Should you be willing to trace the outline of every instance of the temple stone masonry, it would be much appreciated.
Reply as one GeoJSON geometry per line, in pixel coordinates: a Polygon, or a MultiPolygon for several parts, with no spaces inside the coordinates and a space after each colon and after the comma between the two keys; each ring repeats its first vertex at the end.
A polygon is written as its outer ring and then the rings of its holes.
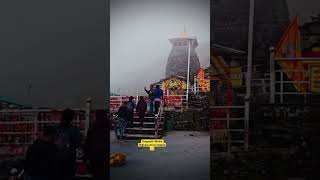
{"type": "MultiPolygon", "coordinates": [[[[248,41],[249,10],[249,0],[243,0],[239,1],[235,0],[212,0],[211,3],[213,21],[211,21],[211,39],[212,43],[244,51],[247,51],[248,41]]],[[[277,43],[286,29],[289,22],[289,13],[286,0],[272,0],[268,1],[264,0],[256,0],[255,3],[254,28],[254,49],[253,53],[254,57],[254,64],[263,64],[268,65],[269,47],[272,46],[276,46],[277,43]]]]}
{"type": "Polygon", "coordinates": [[[169,55],[166,67],[166,78],[168,78],[172,76],[175,76],[187,78],[188,66],[188,43],[191,42],[190,55],[190,81],[195,76],[200,67],[200,63],[195,49],[198,45],[197,39],[196,38],[184,37],[180,37],[182,38],[177,38],[169,39],[172,45],[172,49],[169,55]]]}

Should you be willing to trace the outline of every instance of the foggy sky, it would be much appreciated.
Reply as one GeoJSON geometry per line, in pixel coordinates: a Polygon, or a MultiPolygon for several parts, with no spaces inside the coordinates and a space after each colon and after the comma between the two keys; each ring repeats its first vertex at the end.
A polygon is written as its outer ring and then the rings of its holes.
{"type": "Polygon", "coordinates": [[[179,37],[180,33],[184,31],[184,26],[189,34],[198,38],[199,45],[196,49],[201,65],[208,66],[209,62],[210,17],[210,1],[208,0],[149,0],[111,0],[110,5],[110,61],[111,70],[110,75],[111,91],[116,92],[120,89],[120,93],[125,94],[135,94],[135,92],[143,93],[143,87],[160,80],[165,77],[165,71],[167,59],[171,49],[171,45],[168,39],[174,37],[179,37]]]}
{"type": "MultiPolygon", "coordinates": [[[[108,30],[105,19],[105,0],[56,0],[52,1],[34,0],[1,0],[0,5],[0,20],[1,24],[0,33],[0,80],[1,84],[0,96],[10,96],[21,102],[43,106],[79,107],[84,105],[84,100],[90,95],[96,107],[104,107],[108,89],[108,58],[106,45],[108,44],[108,30]],[[30,81],[32,85],[31,97],[27,97],[27,85],[30,81]]],[[[111,77],[117,79],[110,82],[114,85],[124,88],[132,86],[142,87],[164,76],[165,64],[171,48],[168,38],[181,32],[185,24],[187,30],[197,36],[200,44],[197,50],[202,65],[207,51],[206,46],[208,35],[203,29],[202,22],[207,22],[209,28],[209,12],[201,12],[197,9],[209,9],[208,3],[199,3],[200,1],[192,1],[194,6],[189,6],[188,0],[182,0],[182,5],[169,0],[147,0],[153,2],[152,8],[148,10],[149,14],[144,12],[147,5],[137,5],[138,0],[132,0],[136,5],[122,7],[121,2],[130,1],[114,0],[118,3],[112,5],[112,12],[120,21],[114,21],[112,25],[122,37],[111,36],[112,50],[117,47],[122,47],[121,53],[129,59],[118,59],[115,63],[111,62],[111,77]],[[158,47],[144,54],[128,54],[126,48],[132,47],[132,51],[139,51],[141,42],[149,42],[154,39],[158,41],[143,47],[148,48],[158,47]],[[132,78],[137,79],[144,77],[147,81],[118,84],[124,80],[132,78]],[[188,9],[187,18],[181,15],[177,18],[172,15],[178,13],[177,9],[188,9]],[[138,27],[154,33],[141,36],[136,35],[140,31],[138,27]],[[148,18],[154,20],[148,25],[141,27],[148,18]],[[187,21],[193,17],[202,17],[193,23],[187,21]],[[152,19],[161,16],[167,18],[160,21],[152,19]],[[179,23],[172,25],[172,19],[179,19],[179,23]],[[142,76],[133,76],[137,71],[143,72],[142,76]],[[137,17],[132,16],[131,11],[136,9],[137,17]],[[133,65],[130,69],[120,69],[124,66],[133,65]],[[140,63],[140,59],[147,61],[147,65],[140,63]],[[160,12],[159,7],[166,7],[165,11],[160,12]],[[163,29],[164,34],[156,33],[163,29]],[[124,39],[125,36],[125,41],[118,41],[117,38],[124,39]],[[173,26],[168,29],[168,23],[173,26]],[[124,26],[130,23],[130,27],[124,26]]],[[[304,22],[308,20],[310,15],[320,12],[320,2],[316,0],[288,0],[291,15],[299,14],[304,22]]]]}
{"type": "MultiPolygon", "coordinates": [[[[110,19],[111,31],[110,44],[111,48],[110,64],[111,68],[110,77],[111,92],[119,92],[123,94],[133,94],[136,92],[143,92],[143,87],[164,77],[167,58],[171,49],[171,45],[167,39],[174,36],[178,36],[186,24],[187,31],[198,37],[199,45],[196,49],[200,60],[201,65],[206,67],[209,63],[209,26],[210,22],[209,13],[209,0],[196,1],[186,0],[134,0],[111,0],[110,5],[111,10],[110,19]]],[[[310,15],[314,15],[320,12],[320,3],[316,0],[300,1],[302,0],[288,0],[289,9],[291,17],[299,15],[302,23],[310,20],[310,15]]]]}
{"type": "Polygon", "coordinates": [[[104,108],[106,103],[106,95],[109,88],[107,87],[106,54],[106,21],[105,10],[106,2],[103,0],[56,0],[52,1],[34,0],[4,0],[0,2],[0,20],[1,24],[0,33],[0,80],[1,84],[0,95],[13,97],[19,102],[41,106],[68,107],[83,107],[87,97],[92,96],[94,107],[104,108]],[[30,81],[32,85],[31,97],[27,97],[27,85],[30,81]]]}

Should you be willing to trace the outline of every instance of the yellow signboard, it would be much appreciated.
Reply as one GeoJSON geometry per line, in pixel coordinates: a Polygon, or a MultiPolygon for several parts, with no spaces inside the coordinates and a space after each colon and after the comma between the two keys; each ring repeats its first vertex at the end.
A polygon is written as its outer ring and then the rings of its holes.
{"type": "Polygon", "coordinates": [[[166,147],[166,144],[163,139],[141,139],[141,141],[142,142],[138,143],[138,147],[147,147],[151,150],[149,151],[154,151],[155,149],[155,147],[166,147]]]}
{"type": "Polygon", "coordinates": [[[237,67],[231,67],[229,68],[230,74],[230,78],[232,85],[235,89],[235,87],[240,87],[242,84],[241,68],[240,66],[239,66],[237,67]]]}
{"type": "Polygon", "coordinates": [[[311,92],[320,92],[320,68],[319,64],[318,66],[313,65],[315,66],[311,66],[311,70],[310,68],[311,74],[311,78],[310,76],[311,82],[311,92]]]}

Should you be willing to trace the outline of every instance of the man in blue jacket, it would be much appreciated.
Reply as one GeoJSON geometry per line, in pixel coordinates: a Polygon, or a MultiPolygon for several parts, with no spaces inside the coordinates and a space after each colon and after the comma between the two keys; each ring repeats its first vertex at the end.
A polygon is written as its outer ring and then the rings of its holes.
{"type": "Polygon", "coordinates": [[[163,91],[161,90],[159,85],[156,85],[156,89],[154,90],[155,106],[155,114],[156,114],[158,113],[161,101],[161,100],[163,97],[163,91]]]}

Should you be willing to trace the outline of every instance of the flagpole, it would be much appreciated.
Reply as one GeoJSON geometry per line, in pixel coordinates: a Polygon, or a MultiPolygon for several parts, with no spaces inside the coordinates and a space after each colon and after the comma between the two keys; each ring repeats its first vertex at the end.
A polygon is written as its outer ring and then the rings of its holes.
{"type": "Polygon", "coordinates": [[[190,55],[191,43],[191,39],[188,38],[188,43],[189,41],[188,46],[188,58],[187,73],[187,85],[186,100],[188,106],[188,102],[189,88],[189,81],[190,77],[189,79],[190,73],[190,55]]]}
{"type": "Polygon", "coordinates": [[[254,16],[255,4],[254,0],[250,0],[250,6],[249,23],[248,42],[248,47],[247,62],[247,66],[246,85],[246,89],[245,108],[245,121],[244,125],[245,129],[245,150],[248,150],[249,144],[249,132],[250,108],[251,89],[252,69],[252,64],[253,44],[253,36],[254,20],[254,16]]]}

